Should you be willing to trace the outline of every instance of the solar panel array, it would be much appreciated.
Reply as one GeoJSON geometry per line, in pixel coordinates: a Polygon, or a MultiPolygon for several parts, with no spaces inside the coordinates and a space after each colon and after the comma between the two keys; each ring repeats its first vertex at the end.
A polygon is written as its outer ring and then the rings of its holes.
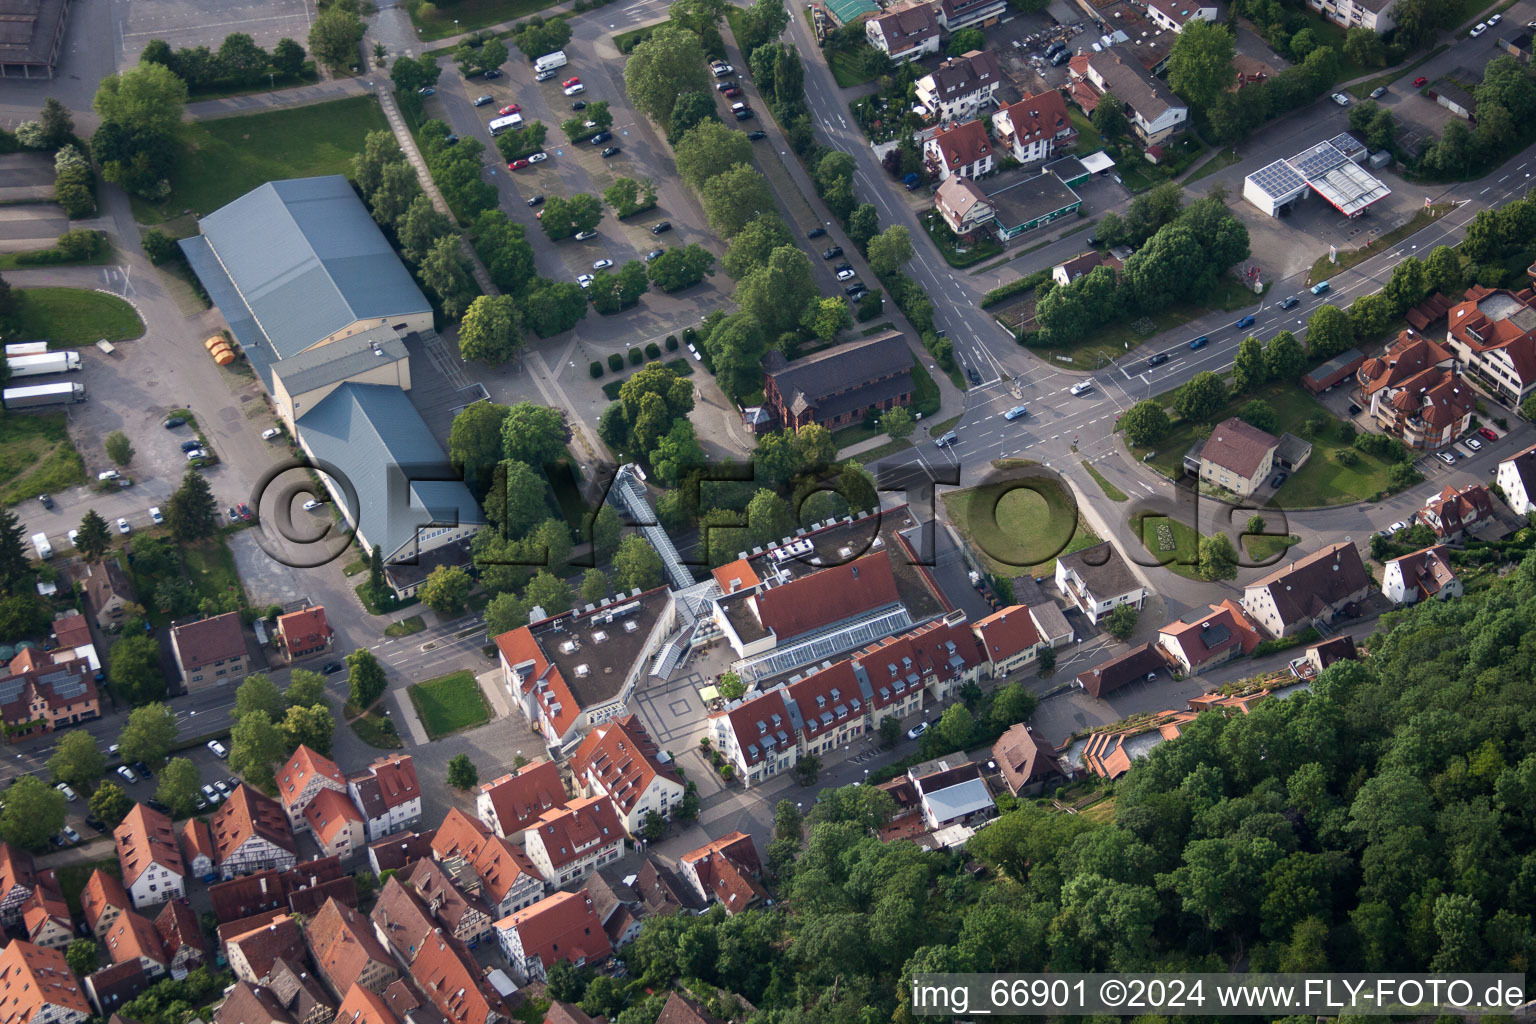
{"type": "Polygon", "coordinates": [[[1293,157],[1289,161],[1302,176],[1309,180],[1320,177],[1347,160],[1346,156],[1330,143],[1323,142],[1293,157]]]}
{"type": "Polygon", "coordinates": [[[1250,174],[1249,178],[1268,195],[1278,200],[1286,197],[1306,186],[1306,180],[1285,160],[1278,160],[1250,174]]]}

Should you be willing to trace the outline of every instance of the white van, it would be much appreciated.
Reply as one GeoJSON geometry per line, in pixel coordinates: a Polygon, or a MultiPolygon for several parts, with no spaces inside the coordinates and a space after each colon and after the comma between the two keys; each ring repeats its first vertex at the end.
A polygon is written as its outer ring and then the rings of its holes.
{"type": "Polygon", "coordinates": [[[534,67],[537,74],[565,66],[568,62],[567,55],[562,49],[539,57],[535,61],[534,67]]]}
{"type": "Polygon", "coordinates": [[[39,532],[30,537],[38,558],[42,560],[46,560],[51,558],[53,554],[53,550],[49,541],[45,533],[39,532]]]}

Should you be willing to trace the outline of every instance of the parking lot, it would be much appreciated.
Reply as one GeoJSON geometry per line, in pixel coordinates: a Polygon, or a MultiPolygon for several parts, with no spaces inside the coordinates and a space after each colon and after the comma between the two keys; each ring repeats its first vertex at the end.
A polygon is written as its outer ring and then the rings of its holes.
{"type": "Polygon", "coordinates": [[[315,8],[306,0],[131,0],[115,0],[114,13],[121,25],[119,67],[126,67],[137,62],[140,53],[152,39],[163,39],[174,49],[204,45],[215,51],[227,35],[238,32],[249,34],[258,46],[269,49],[282,37],[292,38],[308,48],[307,40],[315,8]]]}

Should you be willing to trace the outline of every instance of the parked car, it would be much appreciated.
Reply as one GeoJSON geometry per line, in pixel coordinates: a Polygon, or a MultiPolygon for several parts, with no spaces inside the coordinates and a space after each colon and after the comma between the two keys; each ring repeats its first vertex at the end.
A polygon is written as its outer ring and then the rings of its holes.
{"type": "Polygon", "coordinates": [[[185,418],[180,416],[172,416],[165,419],[162,424],[165,429],[173,429],[182,426],[187,422],[185,418]]]}
{"type": "Polygon", "coordinates": [[[116,522],[116,524],[120,534],[127,535],[131,532],[131,527],[126,518],[119,517],[116,522]]]}
{"type": "Polygon", "coordinates": [[[536,82],[544,82],[556,78],[558,72],[554,69],[550,69],[536,73],[536,82]]]}
{"type": "Polygon", "coordinates": [[[521,108],[519,104],[512,103],[499,109],[499,116],[503,117],[521,113],[521,108]]]}
{"type": "Polygon", "coordinates": [[[473,101],[473,105],[478,107],[490,104],[494,102],[494,97],[488,94],[479,96],[473,101]]]}
{"type": "Polygon", "coordinates": [[[201,788],[201,793],[210,805],[217,805],[222,801],[222,797],[218,793],[210,784],[204,784],[201,788]]]}
{"type": "Polygon", "coordinates": [[[1474,437],[1469,437],[1464,442],[1467,448],[1475,452],[1480,451],[1483,446],[1481,441],[1474,437]]]}
{"type": "Polygon", "coordinates": [[[79,529],[72,529],[68,531],[68,537],[71,547],[77,547],[77,541],[79,533],[79,529]]]}
{"type": "Polygon", "coordinates": [[[1152,368],[1166,363],[1171,358],[1167,352],[1157,353],[1148,359],[1148,368],[1152,368]]]}
{"type": "Polygon", "coordinates": [[[272,440],[282,435],[282,428],[278,427],[272,427],[262,432],[261,436],[263,440],[272,440]]]}
{"type": "Polygon", "coordinates": [[[578,241],[584,241],[596,237],[597,233],[594,231],[583,231],[578,233],[573,237],[578,241]]]}
{"type": "Polygon", "coordinates": [[[1208,336],[1200,336],[1190,342],[1188,346],[1191,350],[1198,350],[1208,344],[1209,340],[1208,336]]]}
{"type": "Polygon", "coordinates": [[[164,517],[159,507],[152,507],[147,511],[152,522],[156,525],[164,525],[164,517]]]}
{"type": "Polygon", "coordinates": [[[69,825],[66,825],[62,828],[61,833],[69,845],[73,845],[81,842],[81,835],[69,825]]]}
{"type": "Polygon", "coordinates": [[[827,234],[825,228],[819,226],[809,230],[806,237],[809,239],[813,239],[823,237],[827,234]]]}
{"type": "Polygon", "coordinates": [[[590,288],[594,280],[593,275],[587,274],[582,274],[577,277],[577,282],[583,290],[590,288]]]}
{"type": "Polygon", "coordinates": [[[741,95],[741,90],[733,84],[721,91],[726,98],[733,98],[741,95]]]}
{"type": "Polygon", "coordinates": [[[1282,472],[1276,474],[1270,481],[1270,486],[1273,490],[1278,488],[1288,479],[1288,474],[1282,472]]]}
{"type": "Polygon", "coordinates": [[[1069,388],[1071,396],[1080,396],[1093,390],[1093,383],[1090,381],[1081,381],[1069,388]]]}
{"type": "Polygon", "coordinates": [[[1470,31],[1469,36],[1473,38],[1478,37],[1488,30],[1488,24],[1480,22],[1470,31]]]}
{"type": "Polygon", "coordinates": [[[1484,438],[1489,441],[1495,441],[1498,439],[1498,435],[1490,427],[1479,427],[1478,433],[1484,438]]]}
{"type": "Polygon", "coordinates": [[[242,520],[248,521],[254,519],[254,513],[245,502],[238,505],[239,515],[242,520]]]}
{"type": "Polygon", "coordinates": [[[228,753],[224,745],[217,740],[211,740],[206,743],[206,747],[219,758],[226,758],[228,753]]]}
{"type": "Polygon", "coordinates": [[[715,87],[716,91],[724,93],[728,89],[737,87],[737,83],[733,80],[724,80],[717,83],[715,87]]]}
{"type": "Polygon", "coordinates": [[[838,271],[835,276],[838,281],[845,281],[857,276],[855,271],[850,268],[838,271]]]}
{"type": "Polygon", "coordinates": [[[1339,92],[1335,92],[1331,97],[1336,104],[1342,107],[1348,105],[1350,101],[1348,96],[1339,92]]]}
{"type": "Polygon", "coordinates": [[[236,523],[239,519],[239,515],[238,511],[235,507],[231,506],[226,509],[227,517],[230,523],[236,523]]]}
{"type": "Polygon", "coordinates": [[[1235,328],[1240,329],[1245,329],[1252,326],[1255,322],[1255,317],[1251,315],[1242,317],[1235,325],[1235,328]]]}
{"type": "Polygon", "coordinates": [[[306,511],[314,511],[322,506],[323,502],[321,500],[312,498],[308,500],[304,503],[303,508],[306,511]]]}
{"type": "Polygon", "coordinates": [[[85,816],[85,822],[88,827],[100,834],[104,834],[110,831],[102,820],[94,814],[89,814],[85,816]]]}
{"type": "Polygon", "coordinates": [[[344,670],[344,665],[340,662],[329,662],[322,667],[322,674],[328,675],[338,673],[344,670]]]}
{"type": "Polygon", "coordinates": [[[716,77],[721,78],[733,74],[735,70],[733,66],[727,63],[721,62],[717,62],[711,65],[711,70],[716,77]]]}
{"type": "Polygon", "coordinates": [[[195,447],[191,449],[184,449],[186,458],[189,462],[204,458],[207,456],[206,450],[200,447],[195,447]]]}
{"type": "Polygon", "coordinates": [[[658,235],[671,230],[670,222],[666,221],[661,221],[651,227],[650,230],[653,235],[658,235]]]}
{"type": "Polygon", "coordinates": [[[927,722],[921,722],[907,731],[907,739],[916,740],[920,738],[925,734],[929,727],[927,722]]]}
{"type": "Polygon", "coordinates": [[[190,440],[181,443],[180,448],[183,453],[194,451],[201,450],[202,442],[195,440],[190,440]]]}
{"type": "Polygon", "coordinates": [[[1374,100],[1378,99],[1385,95],[1388,91],[1387,86],[1380,86],[1372,91],[1370,94],[1370,98],[1374,100]]]}
{"type": "Polygon", "coordinates": [[[588,104],[582,100],[577,100],[572,103],[571,108],[574,111],[584,111],[588,104]]]}
{"type": "Polygon", "coordinates": [[[536,164],[544,162],[548,159],[548,153],[543,151],[531,153],[527,158],[530,164],[536,164]]]}
{"type": "Polygon", "coordinates": [[[1414,80],[1412,84],[1416,88],[1421,88],[1428,84],[1428,77],[1420,76],[1414,80]]]}
{"type": "Polygon", "coordinates": [[[98,473],[98,481],[104,482],[119,479],[121,475],[116,469],[110,469],[98,473]]]}
{"type": "Polygon", "coordinates": [[[524,169],[530,166],[530,161],[525,158],[522,158],[509,162],[507,166],[509,170],[517,170],[524,169]]]}
{"type": "Polygon", "coordinates": [[[601,156],[606,159],[618,155],[622,152],[621,147],[616,145],[607,147],[601,151],[601,156]]]}
{"type": "Polygon", "coordinates": [[[221,796],[227,799],[232,795],[233,790],[224,780],[216,780],[213,784],[214,788],[218,791],[221,796]]]}
{"type": "Polygon", "coordinates": [[[868,292],[868,288],[860,282],[857,282],[845,288],[845,293],[856,300],[868,292]]]}
{"type": "Polygon", "coordinates": [[[425,86],[417,90],[420,96],[430,96],[435,94],[435,88],[430,86],[425,86]]]}
{"type": "Polygon", "coordinates": [[[843,256],[843,249],[839,246],[835,245],[823,251],[822,256],[824,260],[830,260],[843,256]]]}
{"type": "Polygon", "coordinates": [[[487,79],[494,79],[502,77],[503,73],[500,69],[493,68],[485,71],[482,76],[487,79]]]}
{"type": "Polygon", "coordinates": [[[126,783],[133,784],[139,781],[138,777],[129,766],[123,765],[116,768],[116,772],[126,783]]]}
{"type": "Polygon", "coordinates": [[[603,258],[596,261],[592,264],[592,269],[595,271],[611,268],[614,264],[612,260],[607,258],[603,258]]]}
{"type": "Polygon", "coordinates": [[[535,194],[526,201],[526,205],[529,207],[536,207],[542,205],[545,201],[545,196],[542,194],[535,194]]]}
{"type": "Polygon", "coordinates": [[[1456,461],[1455,455],[1444,451],[1436,453],[1436,457],[1441,461],[1448,465],[1453,465],[1456,461]]]}
{"type": "Polygon", "coordinates": [[[1410,525],[1405,521],[1396,521],[1387,528],[1388,537],[1400,531],[1407,530],[1410,525]]]}
{"type": "Polygon", "coordinates": [[[600,145],[612,139],[612,133],[608,131],[602,131],[591,137],[590,142],[594,145],[600,145]]]}
{"type": "Polygon", "coordinates": [[[739,121],[753,119],[755,115],[754,111],[748,108],[733,111],[735,118],[739,121]]]}
{"type": "Polygon", "coordinates": [[[69,802],[73,802],[77,799],[77,795],[73,789],[65,783],[59,781],[54,788],[64,795],[65,799],[69,802]]]}
{"type": "Polygon", "coordinates": [[[562,86],[568,88],[575,85],[582,84],[579,76],[574,76],[562,82],[562,86]]]}
{"type": "Polygon", "coordinates": [[[1492,26],[1498,24],[1502,19],[1502,13],[1494,13],[1487,18],[1487,25],[1492,26]]]}
{"type": "Polygon", "coordinates": [[[758,141],[766,138],[766,132],[759,130],[755,130],[748,133],[747,138],[752,141],[758,141]]]}
{"type": "Polygon", "coordinates": [[[1284,310],[1289,310],[1299,304],[1299,298],[1293,295],[1281,301],[1280,308],[1284,310]]]}
{"type": "Polygon", "coordinates": [[[569,97],[583,93],[585,90],[585,86],[579,83],[564,88],[564,94],[569,97]]]}

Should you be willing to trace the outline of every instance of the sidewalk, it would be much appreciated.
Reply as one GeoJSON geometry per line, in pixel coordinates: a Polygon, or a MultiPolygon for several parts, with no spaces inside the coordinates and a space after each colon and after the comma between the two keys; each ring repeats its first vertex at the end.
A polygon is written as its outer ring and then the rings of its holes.
{"type": "MultiPolygon", "coordinates": [[[[186,112],[192,120],[211,119],[267,110],[304,106],[354,96],[366,95],[371,91],[366,77],[325,80],[315,84],[271,91],[187,103],[186,112]]],[[[387,72],[375,71],[376,79],[388,83],[387,72]]]]}

